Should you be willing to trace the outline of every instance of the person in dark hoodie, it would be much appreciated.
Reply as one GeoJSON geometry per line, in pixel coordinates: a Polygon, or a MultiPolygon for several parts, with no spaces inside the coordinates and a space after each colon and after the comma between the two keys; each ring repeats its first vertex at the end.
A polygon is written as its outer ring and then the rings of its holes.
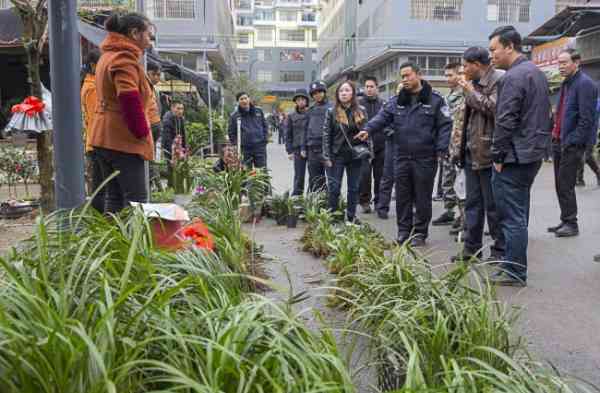
{"type": "Polygon", "coordinates": [[[249,95],[245,92],[240,92],[235,96],[238,103],[237,109],[230,116],[228,132],[229,140],[232,145],[237,146],[238,128],[241,135],[240,141],[242,160],[247,167],[267,168],[267,154],[266,147],[268,140],[268,126],[263,111],[252,103],[249,95]]]}
{"type": "Polygon", "coordinates": [[[309,100],[306,90],[298,89],[293,99],[296,105],[293,112],[289,114],[286,124],[286,150],[290,160],[294,160],[294,175],[292,196],[303,195],[305,186],[305,178],[307,159],[306,151],[302,149],[305,144],[304,140],[308,118],[306,114],[309,100]]]}
{"type": "Polygon", "coordinates": [[[315,102],[309,109],[307,113],[308,118],[306,132],[304,149],[307,153],[309,177],[309,191],[312,192],[325,190],[326,186],[326,169],[324,165],[323,153],[322,149],[323,143],[323,127],[327,110],[332,107],[327,98],[327,88],[324,82],[317,81],[310,84],[309,93],[315,102]]]}
{"type": "Polygon", "coordinates": [[[366,141],[370,136],[384,131],[385,126],[393,128],[392,143],[393,171],[396,182],[396,203],[398,234],[397,242],[401,244],[411,238],[413,247],[424,246],[432,214],[432,196],[437,165],[437,157],[447,154],[452,123],[449,110],[443,96],[433,90],[430,84],[422,79],[420,69],[415,63],[407,62],[400,65],[400,79],[403,87],[398,96],[392,97],[355,138],[366,141]],[[416,209],[416,216],[413,221],[413,205],[416,209]]]}
{"type": "MultiPolygon", "coordinates": [[[[372,211],[371,206],[371,199],[377,207],[378,206],[380,185],[383,174],[386,138],[384,133],[377,133],[372,140],[373,156],[372,160],[365,160],[361,171],[360,192],[359,202],[364,213],[369,213],[372,211]]],[[[372,76],[366,76],[364,84],[365,95],[359,98],[359,105],[365,108],[369,119],[374,118],[385,102],[378,96],[378,82],[376,77],[372,76]]],[[[378,212],[380,217],[386,214],[378,212]]]]}

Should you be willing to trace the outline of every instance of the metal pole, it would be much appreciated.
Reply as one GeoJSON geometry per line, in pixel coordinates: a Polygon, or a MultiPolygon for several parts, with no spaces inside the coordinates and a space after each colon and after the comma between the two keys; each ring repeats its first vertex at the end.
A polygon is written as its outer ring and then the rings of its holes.
{"type": "MultiPolygon", "coordinates": [[[[151,197],[150,174],[150,161],[144,161],[144,171],[146,194],[147,197],[145,202],[147,203],[150,202],[151,197]]],[[[137,0],[136,5],[137,12],[141,14],[145,14],[145,9],[144,0],[137,0]]],[[[143,65],[145,72],[147,68],[147,54],[145,51],[143,58],[143,65]]],[[[155,143],[157,141],[152,141],[155,143]]]]}
{"type": "Polygon", "coordinates": [[[209,114],[208,118],[209,122],[209,130],[210,150],[211,154],[214,154],[214,143],[213,124],[212,113],[211,90],[211,75],[206,51],[204,51],[204,58],[208,79],[207,78],[208,96],[208,108],[209,114]]]}
{"type": "Polygon", "coordinates": [[[83,145],[81,127],[81,111],[79,78],[74,77],[80,73],[80,44],[77,23],[77,2],[69,0],[50,0],[48,5],[49,19],[49,38],[53,109],[55,184],[56,201],[58,209],[72,209],[80,206],[85,202],[83,145]]]}

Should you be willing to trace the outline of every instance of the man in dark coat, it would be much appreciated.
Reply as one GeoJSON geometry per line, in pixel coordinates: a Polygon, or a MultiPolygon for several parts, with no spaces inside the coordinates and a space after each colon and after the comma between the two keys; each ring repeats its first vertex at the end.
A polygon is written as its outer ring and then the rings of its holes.
{"type": "Polygon", "coordinates": [[[498,96],[496,110],[496,123],[492,140],[492,158],[494,171],[492,177],[492,186],[500,223],[505,239],[505,254],[499,271],[491,277],[490,281],[499,285],[526,286],[527,270],[528,226],[531,189],[551,140],[551,108],[548,82],[544,73],[521,53],[521,36],[513,26],[503,26],[495,30],[490,36],[490,50],[493,63],[497,68],[507,70],[498,83],[498,96]]]}
{"type": "Polygon", "coordinates": [[[309,109],[307,113],[308,118],[305,139],[304,137],[305,146],[302,150],[307,152],[309,179],[309,192],[326,190],[326,170],[324,165],[322,152],[323,128],[325,121],[327,110],[332,107],[327,98],[327,88],[324,82],[320,81],[316,81],[311,83],[309,91],[310,95],[313,99],[314,103],[309,109]]]}
{"type": "Polygon", "coordinates": [[[452,123],[448,107],[443,97],[438,92],[434,91],[429,83],[422,79],[420,69],[416,64],[408,62],[401,65],[400,74],[403,87],[399,95],[391,98],[374,118],[368,122],[363,131],[356,136],[364,141],[370,136],[382,131],[388,126],[393,129],[392,141],[394,172],[396,183],[396,205],[398,232],[398,242],[403,243],[413,235],[412,245],[416,247],[423,246],[428,235],[428,229],[432,215],[432,196],[437,165],[437,157],[447,153],[452,123]],[[413,205],[417,211],[413,220],[413,205]]]}
{"type": "Polygon", "coordinates": [[[305,178],[307,159],[307,155],[305,150],[303,150],[305,143],[304,139],[306,135],[306,127],[308,122],[307,109],[309,100],[307,92],[303,89],[298,89],[293,99],[296,105],[293,112],[289,114],[286,124],[286,150],[290,160],[294,160],[294,175],[292,196],[303,195],[305,186],[305,178]]]}
{"type": "MultiPolygon", "coordinates": [[[[378,133],[372,137],[373,158],[370,160],[364,160],[363,167],[361,171],[361,178],[359,196],[359,203],[362,207],[363,213],[371,213],[371,199],[377,207],[379,200],[379,190],[381,181],[383,174],[385,151],[385,137],[384,133],[378,133]]],[[[381,108],[384,102],[378,95],[378,82],[376,77],[372,76],[365,77],[365,95],[359,98],[359,104],[364,107],[367,112],[368,119],[374,118],[381,108]]]]}
{"type": "Polygon", "coordinates": [[[229,122],[228,134],[230,143],[234,146],[238,146],[238,130],[241,135],[241,153],[243,164],[250,167],[263,168],[267,168],[267,154],[266,147],[268,140],[268,126],[263,111],[252,103],[248,94],[244,92],[240,92],[235,96],[238,103],[236,110],[231,114],[229,122]]]}

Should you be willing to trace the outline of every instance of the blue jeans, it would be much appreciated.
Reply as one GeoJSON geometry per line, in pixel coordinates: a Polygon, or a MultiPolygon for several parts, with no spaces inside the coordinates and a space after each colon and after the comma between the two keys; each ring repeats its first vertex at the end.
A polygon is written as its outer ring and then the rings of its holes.
{"type": "Polygon", "coordinates": [[[341,183],[345,169],[347,180],[347,207],[346,216],[348,220],[352,220],[356,217],[356,212],[359,196],[359,187],[361,176],[362,160],[352,158],[351,152],[344,152],[333,156],[331,160],[333,165],[328,171],[328,203],[330,211],[336,211],[339,206],[339,201],[341,190],[341,183]]]}
{"type": "Polygon", "coordinates": [[[515,277],[525,281],[527,277],[527,264],[528,230],[531,188],[535,178],[541,166],[541,161],[527,164],[510,164],[504,165],[502,172],[493,171],[492,182],[498,217],[505,239],[505,253],[504,258],[505,262],[501,267],[515,277]]]}

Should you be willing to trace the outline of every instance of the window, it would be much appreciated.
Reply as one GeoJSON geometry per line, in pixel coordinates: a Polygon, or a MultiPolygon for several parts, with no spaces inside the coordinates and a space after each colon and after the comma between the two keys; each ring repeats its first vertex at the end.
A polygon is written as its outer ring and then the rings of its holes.
{"type": "Polygon", "coordinates": [[[153,8],[152,10],[154,18],[161,19],[161,18],[168,19],[191,19],[195,18],[195,0],[154,0],[152,4],[153,8]]]}
{"type": "Polygon", "coordinates": [[[304,11],[302,15],[302,19],[300,19],[304,22],[316,22],[316,13],[314,12],[308,12],[304,11]]]}
{"type": "Polygon", "coordinates": [[[273,29],[264,29],[261,28],[257,29],[257,40],[260,41],[272,41],[273,39],[273,29]]]}
{"type": "Polygon", "coordinates": [[[257,50],[257,57],[258,61],[267,62],[272,62],[272,51],[269,49],[266,49],[262,50],[257,50]]]}
{"type": "Polygon", "coordinates": [[[463,0],[411,0],[411,19],[422,20],[445,21],[458,21],[462,20],[463,0]]]}
{"type": "Polygon", "coordinates": [[[249,52],[246,50],[238,50],[236,53],[236,59],[238,63],[248,63],[249,61],[249,52]]]}
{"type": "Polygon", "coordinates": [[[297,20],[297,12],[295,11],[279,11],[279,20],[281,21],[292,22],[296,22],[297,20]]]}
{"type": "MultiPolygon", "coordinates": [[[[316,49],[313,49],[311,52],[311,58],[313,62],[317,62],[318,60],[318,53],[316,49]]],[[[314,78],[313,79],[314,81],[314,78]]]]}
{"type": "Polygon", "coordinates": [[[234,5],[236,9],[249,10],[251,9],[251,0],[235,0],[235,1],[234,5]]]}
{"type": "Polygon", "coordinates": [[[282,50],[280,53],[280,61],[285,62],[300,62],[304,61],[304,54],[302,50],[282,50]]]}
{"type": "Polygon", "coordinates": [[[253,18],[251,16],[239,15],[238,14],[236,21],[237,25],[240,26],[252,26],[253,22],[253,18]]]}
{"type": "Polygon", "coordinates": [[[281,70],[280,75],[281,82],[304,82],[305,80],[305,75],[304,71],[282,71],[281,70]]]}
{"type": "Polygon", "coordinates": [[[259,82],[263,83],[266,82],[272,82],[273,78],[272,71],[268,70],[258,70],[256,79],[258,83],[259,82]]]}
{"type": "Polygon", "coordinates": [[[304,30],[281,30],[280,33],[280,40],[286,41],[303,42],[305,39],[305,34],[304,30]]]}
{"type": "Polygon", "coordinates": [[[254,16],[255,20],[262,21],[273,21],[274,19],[274,14],[272,10],[256,10],[254,16]]]}
{"type": "Polygon", "coordinates": [[[531,0],[488,0],[487,13],[487,17],[488,21],[503,23],[512,23],[519,22],[526,23],[530,21],[530,6],[531,0]]]}
{"type": "Polygon", "coordinates": [[[440,56],[417,55],[413,56],[409,56],[407,61],[412,62],[420,67],[422,72],[426,76],[444,76],[444,68],[448,63],[455,62],[461,62],[462,60],[460,56],[440,56]]]}
{"type": "Polygon", "coordinates": [[[249,44],[250,42],[249,34],[247,33],[240,33],[238,36],[238,43],[241,44],[249,44]]]}
{"type": "Polygon", "coordinates": [[[312,42],[317,42],[318,40],[318,38],[317,29],[312,29],[311,32],[311,38],[312,42]]]}

